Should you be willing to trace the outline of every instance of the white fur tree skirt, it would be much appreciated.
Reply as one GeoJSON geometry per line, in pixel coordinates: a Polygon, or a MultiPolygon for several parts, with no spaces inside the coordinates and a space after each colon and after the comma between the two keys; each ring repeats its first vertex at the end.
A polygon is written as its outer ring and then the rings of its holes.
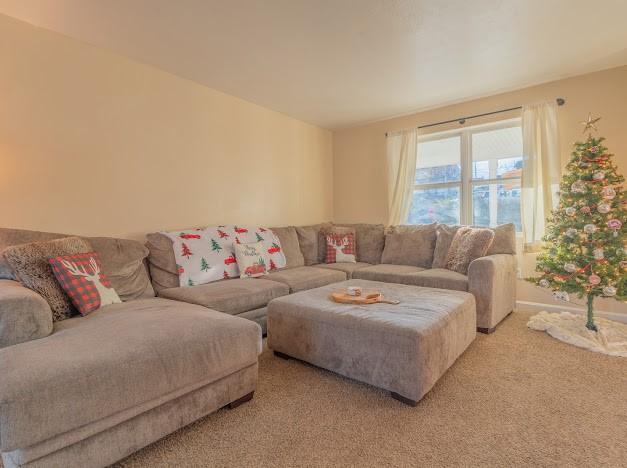
{"type": "Polygon", "coordinates": [[[578,347],[613,356],[627,357],[627,324],[621,323],[600,318],[594,318],[599,332],[590,331],[585,327],[586,319],[585,315],[572,314],[568,312],[552,313],[543,311],[530,318],[527,326],[532,329],[546,332],[554,338],[578,347]]]}

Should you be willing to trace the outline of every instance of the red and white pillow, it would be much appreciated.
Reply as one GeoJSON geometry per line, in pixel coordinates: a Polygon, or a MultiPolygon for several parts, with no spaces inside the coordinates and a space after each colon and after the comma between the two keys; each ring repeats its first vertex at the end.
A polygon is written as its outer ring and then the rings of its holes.
{"type": "Polygon", "coordinates": [[[234,248],[238,266],[240,271],[240,278],[252,278],[262,276],[268,274],[268,270],[267,266],[268,262],[268,254],[261,241],[256,243],[244,244],[234,244],[234,248]]]}
{"type": "Polygon", "coordinates": [[[341,234],[337,233],[328,233],[326,236],[326,263],[356,263],[355,250],[355,235],[352,233],[345,233],[341,234]]]}
{"type": "Polygon", "coordinates": [[[106,305],[122,302],[116,291],[112,287],[106,276],[102,273],[101,262],[97,252],[89,252],[53,257],[48,260],[52,268],[53,273],[59,284],[70,299],[72,303],[82,315],[86,315],[106,305]]]}
{"type": "Polygon", "coordinates": [[[268,229],[261,227],[232,226],[232,225],[161,233],[172,239],[174,252],[179,274],[179,284],[183,287],[192,286],[240,276],[240,271],[238,267],[234,250],[234,244],[248,244],[260,241],[266,254],[267,264],[267,269],[271,270],[285,267],[287,262],[278,238],[275,233],[268,229]]]}

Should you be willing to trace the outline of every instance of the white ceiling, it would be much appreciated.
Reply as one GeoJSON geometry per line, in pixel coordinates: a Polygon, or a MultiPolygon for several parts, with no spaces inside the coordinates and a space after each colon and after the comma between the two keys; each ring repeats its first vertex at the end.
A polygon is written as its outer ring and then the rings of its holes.
{"type": "Polygon", "coordinates": [[[327,128],[338,128],[592,71],[627,64],[627,0],[211,0],[0,0],[0,12],[34,24],[91,43],[241,98],[327,128]]]}

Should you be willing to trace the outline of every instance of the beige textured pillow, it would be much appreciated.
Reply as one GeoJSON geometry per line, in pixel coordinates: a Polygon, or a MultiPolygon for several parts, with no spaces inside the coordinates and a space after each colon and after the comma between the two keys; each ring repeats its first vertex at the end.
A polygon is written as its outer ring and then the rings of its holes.
{"type": "Polygon", "coordinates": [[[432,264],[436,239],[436,234],[434,229],[429,229],[410,232],[387,234],[385,238],[385,246],[382,254],[381,263],[385,264],[408,265],[416,266],[424,268],[430,268],[432,264]]]}
{"type": "Polygon", "coordinates": [[[472,261],[485,255],[493,241],[495,234],[493,230],[488,228],[480,228],[462,227],[457,230],[450,247],[447,258],[446,268],[463,274],[467,274],[468,268],[472,261]]]}
{"type": "Polygon", "coordinates": [[[18,280],[27,287],[40,294],[50,305],[53,315],[53,321],[60,321],[77,314],[68,297],[59,285],[54,275],[48,259],[57,256],[89,252],[93,250],[90,244],[83,239],[76,237],[68,237],[44,242],[37,242],[12,246],[5,249],[3,253],[5,258],[15,273],[18,280]]]}
{"type": "Polygon", "coordinates": [[[436,242],[433,261],[432,268],[445,268],[446,266],[448,254],[451,244],[456,233],[460,226],[452,226],[440,224],[436,230],[436,242]]]}

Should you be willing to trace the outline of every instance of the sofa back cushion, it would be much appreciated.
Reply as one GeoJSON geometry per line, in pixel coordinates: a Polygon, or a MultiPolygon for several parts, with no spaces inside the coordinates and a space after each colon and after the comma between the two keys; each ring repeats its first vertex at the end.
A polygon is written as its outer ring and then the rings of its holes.
{"type": "Polygon", "coordinates": [[[357,262],[362,262],[374,264],[380,264],[385,244],[385,227],[381,224],[340,224],[337,226],[343,226],[355,229],[356,257],[357,262]]]}
{"type": "Polygon", "coordinates": [[[413,232],[392,233],[388,233],[385,238],[385,245],[382,256],[381,262],[385,264],[410,265],[425,268],[430,268],[432,264],[436,239],[436,234],[435,227],[431,229],[417,230],[413,232]]]}
{"type": "Polygon", "coordinates": [[[511,223],[506,224],[500,225],[492,229],[495,234],[494,239],[486,255],[503,254],[509,254],[516,255],[516,234],[515,225],[511,223]]]}
{"type": "Polygon", "coordinates": [[[432,268],[446,268],[447,259],[451,244],[456,233],[460,226],[453,226],[441,224],[437,226],[436,233],[436,242],[433,261],[432,268]]]}
{"type": "Polygon", "coordinates": [[[270,228],[280,240],[281,247],[286,258],[286,267],[289,268],[300,267],[305,265],[305,260],[300,248],[298,235],[295,227],[291,226],[286,227],[276,227],[270,228]]]}
{"type": "Polygon", "coordinates": [[[90,252],[92,248],[85,240],[77,237],[67,237],[48,241],[27,243],[7,247],[2,253],[19,281],[25,286],[41,295],[49,303],[53,316],[53,321],[60,321],[75,315],[76,311],[68,297],[58,282],[49,263],[50,258],[67,255],[90,252]]]}
{"type": "MultiPolygon", "coordinates": [[[[146,297],[153,297],[154,293],[145,263],[145,260],[149,253],[147,248],[139,242],[132,240],[107,237],[83,237],[93,248],[100,255],[103,271],[107,276],[123,301],[146,297]]],[[[34,242],[39,242],[68,237],[68,234],[64,234],[6,228],[0,228],[0,253],[7,247],[34,242]]],[[[0,254],[0,279],[17,279],[10,265],[5,260],[0,254]]]]}
{"type": "Polygon", "coordinates": [[[158,232],[147,234],[147,239],[146,246],[149,251],[148,260],[148,264],[154,289],[158,292],[164,289],[179,287],[179,278],[178,269],[173,248],[173,241],[165,235],[158,232]]]}
{"type": "Polygon", "coordinates": [[[326,244],[319,245],[321,244],[321,238],[324,243],[324,235],[321,236],[321,230],[330,228],[333,225],[330,223],[323,223],[314,225],[297,227],[296,228],[300,248],[304,258],[304,262],[306,266],[324,263],[324,259],[326,255],[326,244]]]}

